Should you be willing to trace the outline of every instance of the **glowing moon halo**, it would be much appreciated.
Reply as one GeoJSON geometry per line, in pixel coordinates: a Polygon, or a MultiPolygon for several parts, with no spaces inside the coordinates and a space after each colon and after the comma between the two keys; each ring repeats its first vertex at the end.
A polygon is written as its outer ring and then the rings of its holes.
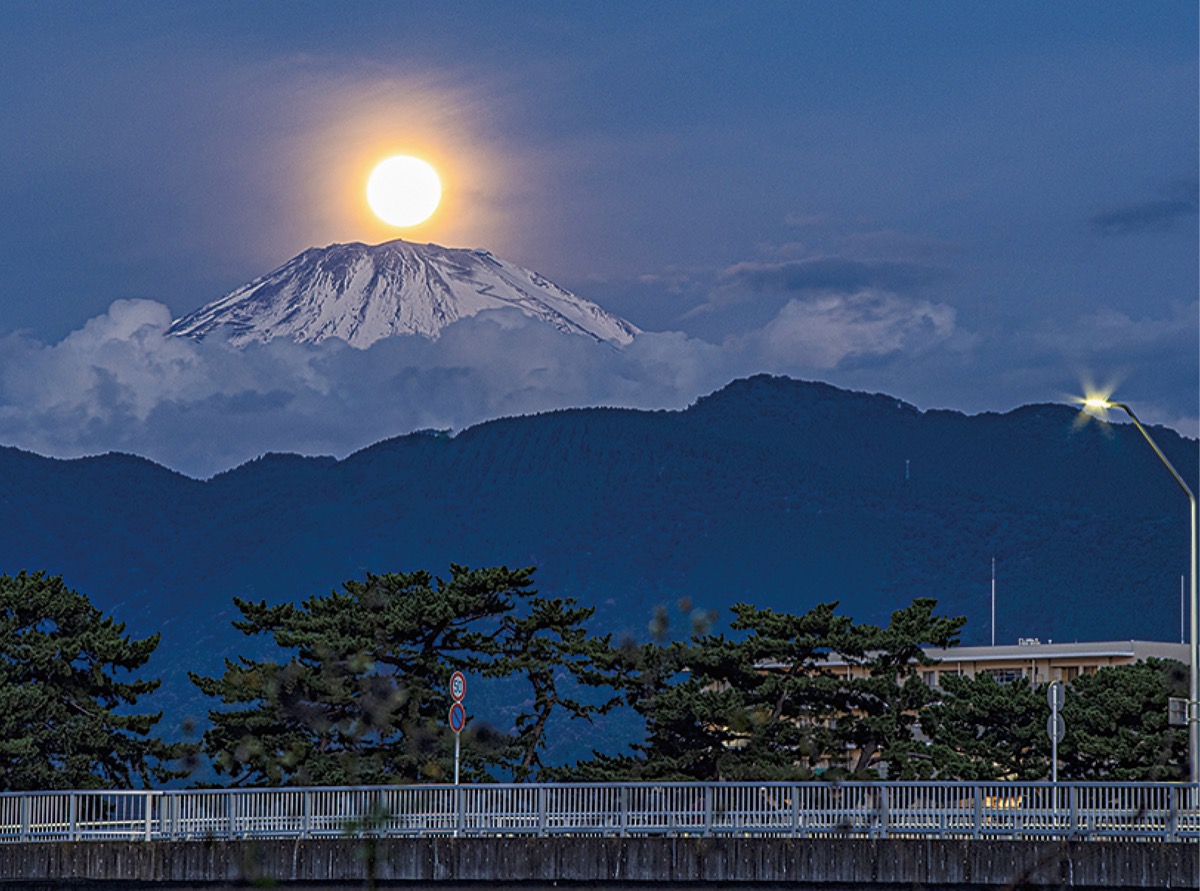
{"type": "Polygon", "coordinates": [[[434,168],[426,162],[413,156],[397,155],[383,160],[374,169],[367,180],[366,193],[367,201],[373,212],[384,222],[397,227],[413,226],[425,221],[434,213],[441,199],[441,182],[434,168]]]}

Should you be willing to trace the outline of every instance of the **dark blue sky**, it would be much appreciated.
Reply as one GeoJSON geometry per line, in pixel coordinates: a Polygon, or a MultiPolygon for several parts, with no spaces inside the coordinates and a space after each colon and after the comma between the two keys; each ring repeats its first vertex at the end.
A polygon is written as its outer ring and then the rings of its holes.
{"type": "MultiPolygon", "coordinates": [[[[487,249],[539,272],[645,328],[686,342],[670,373],[734,349],[733,371],[773,370],[896,395],[922,406],[1001,410],[1078,391],[1082,377],[1112,384],[1149,419],[1196,435],[1198,410],[1197,5],[1189,0],[1090,2],[534,3],[6,3],[0,39],[0,335],[44,354],[121,299],[145,297],[181,315],[316,244],[404,237],[487,249]],[[369,164],[396,150],[428,154],[446,176],[447,203],[431,223],[405,234],[368,221],[359,196],[369,164]]],[[[31,398],[10,380],[1,412],[31,398]]]]}

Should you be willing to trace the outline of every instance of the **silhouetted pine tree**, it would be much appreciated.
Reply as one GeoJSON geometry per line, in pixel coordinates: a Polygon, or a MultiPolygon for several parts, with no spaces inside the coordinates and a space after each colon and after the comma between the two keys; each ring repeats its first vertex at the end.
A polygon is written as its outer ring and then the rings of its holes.
{"type": "MultiPolygon", "coordinates": [[[[236,708],[210,711],[212,726],[204,735],[204,746],[218,772],[230,776],[236,784],[374,784],[446,779],[452,772],[453,737],[445,722],[451,698],[446,688],[452,671],[484,665],[499,653],[495,637],[501,619],[530,585],[532,569],[474,569],[452,564],[449,579],[434,578],[428,571],[367,576],[365,581],[347,581],[340,592],[276,606],[234,599],[245,619],[233,624],[246,635],[269,634],[280,648],[293,652],[286,661],[227,660],[222,677],[190,676],[202,692],[236,708]]],[[[465,735],[464,759],[467,776],[479,776],[504,740],[488,728],[480,726],[465,735]]]]}
{"type": "Polygon", "coordinates": [[[69,588],[59,576],[22,572],[15,576],[0,575],[0,790],[28,790],[116,788],[150,784],[183,774],[168,763],[187,754],[184,746],[165,744],[151,733],[162,713],[131,714],[126,710],[159,686],[159,680],[118,678],[142,669],[159,643],[159,634],[137,641],[124,633],[125,625],[103,615],[85,596],[69,588]]]}

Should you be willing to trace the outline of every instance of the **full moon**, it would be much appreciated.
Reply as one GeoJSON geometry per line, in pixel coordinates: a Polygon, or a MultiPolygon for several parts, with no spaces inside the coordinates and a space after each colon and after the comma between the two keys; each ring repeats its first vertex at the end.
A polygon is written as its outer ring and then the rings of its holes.
{"type": "Polygon", "coordinates": [[[430,164],[414,156],[399,155],[386,158],[376,166],[367,181],[366,195],[369,206],[380,219],[392,226],[401,227],[413,226],[425,221],[434,213],[441,199],[441,183],[436,171],[430,164]]]}

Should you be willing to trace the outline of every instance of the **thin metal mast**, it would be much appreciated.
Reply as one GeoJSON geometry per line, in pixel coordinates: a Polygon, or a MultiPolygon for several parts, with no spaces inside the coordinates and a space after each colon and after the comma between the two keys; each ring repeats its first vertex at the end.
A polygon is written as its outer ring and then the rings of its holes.
{"type": "Polygon", "coordinates": [[[995,628],[996,624],[995,609],[996,586],[995,569],[995,558],[993,557],[991,561],[991,645],[995,647],[995,628]]]}

